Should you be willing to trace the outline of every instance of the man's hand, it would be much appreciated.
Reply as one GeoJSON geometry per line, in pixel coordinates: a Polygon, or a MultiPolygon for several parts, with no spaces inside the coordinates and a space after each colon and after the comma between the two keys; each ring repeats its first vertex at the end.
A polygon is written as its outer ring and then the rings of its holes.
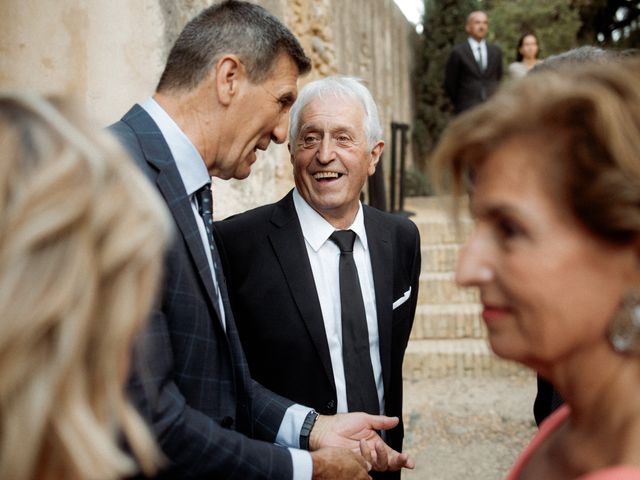
{"type": "Polygon", "coordinates": [[[395,471],[404,468],[414,469],[416,463],[405,453],[399,453],[387,446],[383,439],[379,439],[374,442],[374,449],[372,450],[368,442],[364,440],[360,440],[360,451],[367,463],[371,465],[373,470],[378,471],[395,471]]]}
{"type": "Polygon", "coordinates": [[[309,442],[310,450],[316,450],[323,447],[340,447],[349,449],[362,455],[377,471],[396,470],[403,468],[413,469],[416,463],[406,454],[397,452],[386,445],[375,430],[385,430],[395,427],[400,420],[396,417],[376,416],[358,412],[359,413],[338,414],[331,416],[320,415],[317,420],[311,432],[309,442]]]}
{"type": "Polygon", "coordinates": [[[311,453],[313,468],[312,480],[372,480],[368,473],[371,468],[371,464],[367,463],[363,457],[347,449],[326,447],[311,453]]]}

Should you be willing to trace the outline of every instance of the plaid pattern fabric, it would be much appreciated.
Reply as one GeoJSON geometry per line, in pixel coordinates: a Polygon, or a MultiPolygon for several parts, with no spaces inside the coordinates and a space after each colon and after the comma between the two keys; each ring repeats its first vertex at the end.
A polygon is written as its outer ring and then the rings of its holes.
{"type": "Polygon", "coordinates": [[[286,409],[293,403],[252,382],[240,343],[223,280],[220,286],[226,317],[226,333],[221,324],[214,305],[212,276],[189,200],[167,144],[153,120],[142,108],[136,105],[121,120],[110,128],[131,154],[134,161],[158,188],[176,222],[176,237],[166,256],[163,290],[146,329],[139,339],[134,357],[130,386],[131,397],[151,424],[160,444],[171,463],[161,478],[214,478],[247,479],[292,478],[291,458],[287,449],[272,445],[286,409]]]}

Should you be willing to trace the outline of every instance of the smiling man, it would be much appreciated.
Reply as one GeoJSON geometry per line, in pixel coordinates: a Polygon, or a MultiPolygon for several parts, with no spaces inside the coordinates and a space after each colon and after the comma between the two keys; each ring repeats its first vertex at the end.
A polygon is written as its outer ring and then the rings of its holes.
{"type": "MultiPolygon", "coordinates": [[[[402,361],[415,314],[420,266],[420,240],[416,226],[405,218],[384,213],[360,203],[360,193],[368,176],[374,173],[384,146],[377,108],[369,91],[355,78],[332,77],[309,83],[303,88],[291,111],[289,145],[296,187],[277,203],[257,208],[216,224],[226,259],[225,271],[233,310],[253,378],[279,394],[313,408],[321,414],[358,411],[402,417],[402,361]]],[[[401,424],[386,433],[387,444],[398,451],[402,448],[403,428],[401,424]]],[[[399,478],[399,472],[372,473],[375,478],[399,478]]]]}
{"type": "Polygon", "coordinates": [[[132,109],[110,129],[128,149],[134,161],[160,191],[174,219],[176,236],[166,256],[163,290],[140,343],[130,387],[131,396],[152,427],[167,461],[159,479],[332,479],[368,480],[367,462],[377,469],[398,468],[413,463],[408,457],[389,450],[374,430],[393,428],[399,420],[359,413],[327,417],[270,391],[251,379],[229,303],[213,226],[210,178],[247,178],[256,159],[256,150],[286,141],[289,111],[297,95],[297,77],[309,71],[310,62],[296,38],[280,21],[263,8],[253,3],[229,0],[207,8],[187,24],[171,50],[155,94],[132,109]]]}

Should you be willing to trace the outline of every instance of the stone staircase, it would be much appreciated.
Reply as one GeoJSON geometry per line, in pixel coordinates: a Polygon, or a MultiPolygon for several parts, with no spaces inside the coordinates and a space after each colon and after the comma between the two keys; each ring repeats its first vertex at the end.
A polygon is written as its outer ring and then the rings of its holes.
{"type": "Polygon", "coordinates": [[[405,380],[414,381],[430,378],[442,378],[450,376],[486,376],[528,374],[527,370],[517,364],[501,360],[491,352],[486,339],[486,331],[480,316],[481,309],[477,289],[462,289],[455,286],[454,271],[461,242],[471,233],[472,221],[463,209],[457,228],[451,219],[446,199],[435,197],[406,198],[405,210],[416,213],[411,218],[419,228],[422,244],[422,269],[417,309],[410,341],[405,356],[403,369],[405,380]]]}

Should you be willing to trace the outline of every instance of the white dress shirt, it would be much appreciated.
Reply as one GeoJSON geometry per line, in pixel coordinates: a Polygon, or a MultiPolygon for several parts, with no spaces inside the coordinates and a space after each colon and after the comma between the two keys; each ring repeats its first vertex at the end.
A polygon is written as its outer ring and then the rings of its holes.
{"type": "MultiPolygon", "coordinates": [[[[311,207],[306,202],[295,188],[293,194],[294,205],[300,222],[321,308],[329,348],[337,394],[337,413],[348,412],[342,349],[342,331],[339,280],[339,265],[340,251],[338,246],[328,238],[336,229],[311,207]]],[[[362,205],[360,205],[354,221],[349,228],[356,233],[353,254],[361,287],[366,316],[369,339],[371,362],[380,405],[380,413],[384,413],[384,393],[379,346],[378,327],[373,276],[364,221],[362,205]]]]}
{"type": "Polygon", "coordinates": [[[482,53],[482,70],[486,69],[488,64],[488,60],[486,42],[484,39],[479,42],[473,38],[469,36],[468,41],[470,46],[477,63],[480,64],[480,59],[478,53],[478,48],[479,46],[482,53]]]}
{"type": "MultiPolygon", "coordinates": [[[[157,125],[168,145],[187,193],[189,195],[193,214],[199,230],[204,251],[206,253],[213,279],[214,285],[218,292],[219,310],[222,316],[221,321],[226,331],[225,312],[217,280],[215,276],[208,239],[203,220],[198,211],[198,206],[194,193],[211,180],[203,159],[191,141],[167,113],[152,97],[139,104],[151,117],[157,125]]],[[[299,448],[299,437],[303,422],[310,409],[301,405],[293,404],[286,412],[276,437],[276,443],[299,448]]],[[[290,448],[293,464],[293,480],[307,480],[312,478],[312,461],[308,452],[290,448]]]]}
{"type": "Polygon", "coordinates": [[[203,246],[209,265],[218,300],[218,309],[222,317],[220,321],[226,330],[225,314],[219,287],[214,271],[209,243],[203,219],[199,213],[195,193],[206,184],[211,183],[211,179],[203,159],[191,141],[166,112],[153,98],[149,98],[139,105],[152,117],[160,130],[170,150],[188,196],[189,196],[193,214],[199,230],[203,246]]]}

